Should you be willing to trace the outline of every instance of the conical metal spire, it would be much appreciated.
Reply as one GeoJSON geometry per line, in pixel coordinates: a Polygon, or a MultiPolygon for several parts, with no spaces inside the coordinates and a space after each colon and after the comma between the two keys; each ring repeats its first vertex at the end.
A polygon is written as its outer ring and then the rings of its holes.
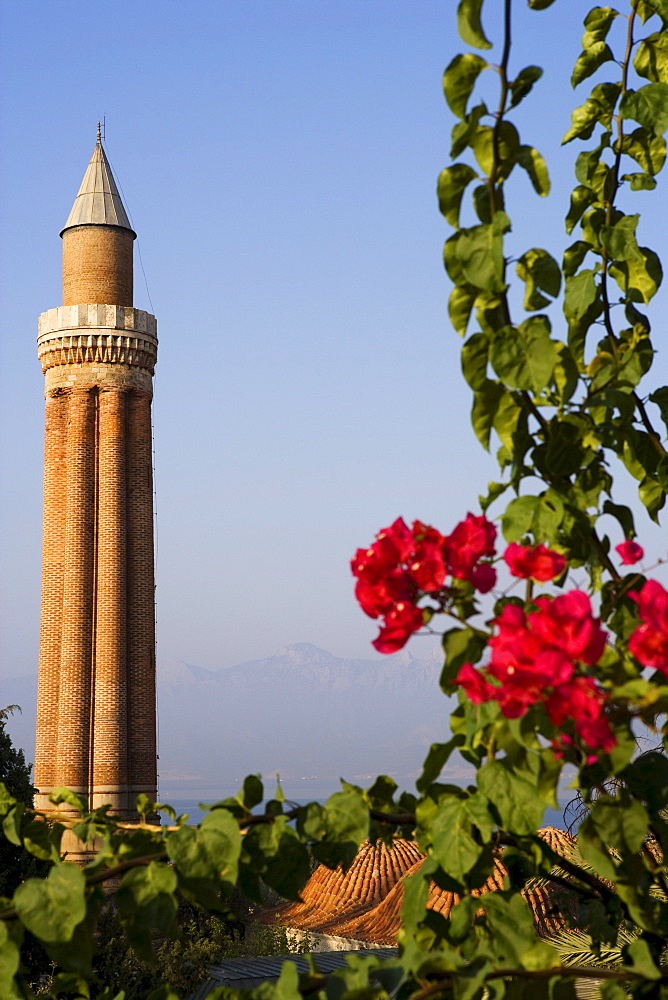
{"type": "Polygon", "coordinates": [[[68,219],[60,235],[70,228],[83,225],[109,225],[127,229],[135,237],[119,193],[101,141],[99,126],[96,145],[68,219]]]}

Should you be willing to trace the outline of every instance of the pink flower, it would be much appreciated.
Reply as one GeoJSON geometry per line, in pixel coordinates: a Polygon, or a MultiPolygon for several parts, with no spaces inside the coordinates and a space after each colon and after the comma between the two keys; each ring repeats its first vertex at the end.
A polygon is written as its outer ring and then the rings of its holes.
{"type": "Polygon", "coordinates": [[[517,543],[511,543],[507,548],[503,557],[509,568],[512,575],[522,578],[532,578],[540,582],[547,582],[562,574],[566,565],[566,560],[564,556],[542,545],[531,547],[522,546],[517,543]]]}
{"type": "Polygon", "coordinates": [[[643,558],[644,554],[644,550],[639,544],[632,540],[627,539],[622,543],[614,547],[615,551],[620,555],[622,565],[633,565],[643,558]]]}

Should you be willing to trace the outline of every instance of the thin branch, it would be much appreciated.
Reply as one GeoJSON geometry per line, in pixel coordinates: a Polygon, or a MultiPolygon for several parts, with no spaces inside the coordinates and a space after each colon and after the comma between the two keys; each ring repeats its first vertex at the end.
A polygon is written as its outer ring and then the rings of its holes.
{"type": "MultiPolygon", "coordinates": [[[[583,882],[601,896],[610,901],[618,898],[609,885],[592,873],[583,869],[551,848],[552,853],[556,859],[556,864],[573,877],[583,882]]],[[[518,840],[510,835],[500,833],[497,839],[498,845],[515,847],[519,846],[518,840]]]]}

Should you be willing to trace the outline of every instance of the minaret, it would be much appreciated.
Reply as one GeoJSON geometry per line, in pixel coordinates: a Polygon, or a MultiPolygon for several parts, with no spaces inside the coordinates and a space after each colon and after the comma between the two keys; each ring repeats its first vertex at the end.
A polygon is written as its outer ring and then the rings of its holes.
{"type": "Polygon", "coordinates": [[[39,316],[38,355],[44,372],[46,402],[42,610],[35,763],[36,807],[49,810],[48,793],[61,784],[86,797],[93,807],[108,802],[122,816],[132,815],[138,792],[157,797],[156,754],[155,643],[151,405],[153,372],[157,354],[156,317],[133,307],[133,242],[135,238],[102,145],[99,124],[96,146],[63,231],[63,304],[39,316]]]}

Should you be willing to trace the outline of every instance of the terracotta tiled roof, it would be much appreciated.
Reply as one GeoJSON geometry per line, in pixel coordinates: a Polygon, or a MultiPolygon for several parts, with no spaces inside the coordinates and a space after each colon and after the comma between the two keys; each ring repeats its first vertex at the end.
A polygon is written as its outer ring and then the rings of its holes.
{"type": "Polygon", "coordinates": [[[368,841],[363,842],[357,855],[350,868],[345,873],[339,868],[333,871],[320,864],[302,891],[302,902],[281,904],[266,911],[258,918],[267,923],[278,923],[295,928],[316,930],[320,933],[329,933],[323,927],[335,918],[348,917],[354,913],[363,912],[379,904],[415,862],[424,858],[414,842],[397,838],[389,849],[380,841],[373,845],[368,841]]]}
{"type": "MultiPolygon", "coordinates": [[[[286,926],[378,945],[396,945],[404,892],[404,879],[419,871],[425,859],[410,841],[397,840],[391,852],[381,844],[373,846],[366,841],[348,872],[331,871],[324,866],[318,868],[302,892],[304,902],[284,904],[266,911],[259,918],[265,922],[277,922],[286,926]]],[[[533,884],[522,893],[532,911],[539,934],[549,934],[564,927],[563,914],[575,905],[574,895],[563,885],[547,881],[533,884]]],[[[579,860],[575,838],[563,831],[548,827],[538,831],[541,838],[555,851],[575,862],[579,860]]],[[[426,906],[447,918],[460,897],[431,883],[426,906]]],[[[503,888],[506,871],[500,860],[496,858],[494,872],[480,889],[474,890],[472,895],[477,896],[503,888]]]]}

